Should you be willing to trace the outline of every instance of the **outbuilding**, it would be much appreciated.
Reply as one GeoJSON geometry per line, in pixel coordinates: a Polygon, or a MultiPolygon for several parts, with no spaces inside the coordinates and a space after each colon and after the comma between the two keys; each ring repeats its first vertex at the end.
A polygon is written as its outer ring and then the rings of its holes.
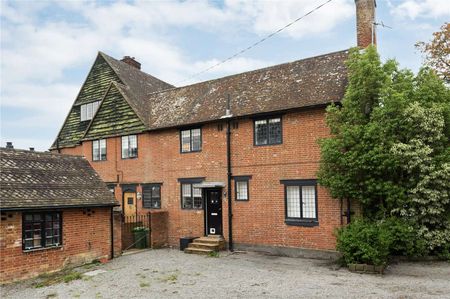
{"type": "Polygon", "coordinates": [[[1,214],[0,237],[0,282],[4,283],[31,277],[47,272],[55,271],[67,266],[78,265],[96,260],[110,260],[120,248],[120,236],[114,236],[115,226],[121,224],[114,221],[113,207],[118,205],[113,195],[86,159],[82,157],[44,152],[29,151],[6,148],[0,148],[0,204],[1,214]]]}

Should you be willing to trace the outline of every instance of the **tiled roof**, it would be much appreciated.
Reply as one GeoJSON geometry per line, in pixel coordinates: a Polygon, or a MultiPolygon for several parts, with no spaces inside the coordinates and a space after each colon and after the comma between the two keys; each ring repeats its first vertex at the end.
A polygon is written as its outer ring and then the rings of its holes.
{"type": "Polygon", "coordinates": [[[48,208],[90,206],[113,206],[117,204],[113,195],[86,159],[82,157],[42,152],[36,152],[12,149],[0,148],[0,206],[1,210],[17,209],[48,208]]]}
{"type": "MultiPolygon", "coordinates": [[[[85,134],[89,125],[89,121],[80,122],[80,105],[101,100],[112,82],[123,84],[128,88],[129,99],[129,103],[142,120],[144,117],[145,108],[142,108],[149,94],[169,88],[173,88],[173,86],[160,80],[133,67],[124,62],[115,59],[101,52],[99,52],[97,57],[61,129],[58,135],[58,146],[65,147],[76,146],[85,134]]],[[[50,148],[55,149],[57,146],[56,140],[50,148]]]]}
{"type": "Polygon", "coordinates": [[[220,119],[225,113],[228,93],[231,99],[231,112],[234,117],[238,117],[327,104],[340,101],[343,97],[347,83],[347,70],[345,64],[348,54],[347,50],[278,65],[183,87],[166,90],[152,94],[147,101],[145,105],[148,130],[186,125],[211,121],[220,119]]]}

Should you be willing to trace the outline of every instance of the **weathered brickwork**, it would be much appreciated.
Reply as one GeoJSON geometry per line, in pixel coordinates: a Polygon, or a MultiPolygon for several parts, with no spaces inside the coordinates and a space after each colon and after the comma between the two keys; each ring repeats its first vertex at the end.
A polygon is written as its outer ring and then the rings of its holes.
{"type": "MultiPolygon", "coordinates": [[[[62,247],[49,248],[25,252],[22,248],[22,212],[3,212],[0,228],[0,282],[3,283],[36,276],[42,273],[54,271],[70,266],[78,265],[89,262],[95,259],[106,260],[110,257],[111,249],[110,218],[110,208],[97,208],[93,209],[72,209],[62,210],[63,227],[62,225],[63,243],[62,247]]],[[[116,232],[120,233],[120,229],[116,229],[116,232]]],[[[120,250],[120,243],[116,246],[120,250]]]]}
{"type": "MultiPolygon", "coordinates": [[[[234,200],[234,181],[232,184],[233,204],[233,239],[237,243],[333,250],[335,246],[334,230],[341,225],[340,202],[330,197],[325,188],[318,186],[318,211],[319,225],[314,227],[289,226],[285,224],[285,210],[284,187],[279,181],[285,179],[315,179],[319,164],[320,154],[318,143],[319,138],[328,136],[329,131],[325,123],[325,110],[320,108],[282,114],[283,143],[279,145],[261,146],[253,146],[253,119],[242,119],[238,121],[238,128],[232,128],[232,175],[251,175],[249,183],[250,201],[242,202],[234,200]]],[[[227,182],[226,169],[226,123],[222,121],[223,129],[219,131],[218,122],[202,125],[202,151],[194,153],[180,153],[179,129],[169,129],[150,132],[138,135],[138,158],[125,160],[120,157],[120,138],[107,138],[107,161],[91,163],[105,182],[118,182],[124,184],[161,183],[162,211],[168,211],[167,235],[169,245],[178,246],[180,236],[200,236],[204,234],[204,210],[181,210],[179,178],[205,177],[205,181],[227,182]]],[[[86,141],[79,147],[63,149],[63,153],[83,155],[92,162],[92,142],[86,141]]],[[[223,235],[228,239],[228,197],[225,185],[223,201],[223,235]]],[[[138,200],[139,213],[146,213],[150,210],[142,209],[142,200],[138,200]]],[[[116,187],[116,198],[122,203],[121,189],[116,187]]],[[[137,185],[137,192],[142,193],[141,186],[137,185]]]]}

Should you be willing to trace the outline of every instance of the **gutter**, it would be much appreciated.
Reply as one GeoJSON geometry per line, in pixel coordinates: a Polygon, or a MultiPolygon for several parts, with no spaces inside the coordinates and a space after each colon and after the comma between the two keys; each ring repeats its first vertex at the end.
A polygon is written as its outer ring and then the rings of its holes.
{"type": "Polygon", "coordinates": [[[34,210],[63,209],[84,208],[111,207],[120,206],[120,204],[116,203],[112,203],[110,204],[105,204],[75,205],[68,205],[48,206],[28,207],[5,207],[7,208],[1,207],[0,210],[3,211],[19,211],[34,210]]]}

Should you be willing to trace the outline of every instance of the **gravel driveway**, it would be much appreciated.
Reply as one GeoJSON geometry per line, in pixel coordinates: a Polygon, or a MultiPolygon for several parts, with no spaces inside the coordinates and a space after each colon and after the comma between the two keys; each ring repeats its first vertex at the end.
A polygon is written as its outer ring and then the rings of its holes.
{"type": "Polygon", "coordinates": [[[39,288],[32,287],[32,281],[1,287],[2,298],[184,298],[333,298],[450,298],[450,264],[445,262],[402,263],[390,266],[384,276],[352,273],[345,269],[337,269],[336,265],[327,261],[271,256],[255,253],[239,253],[231,254],[224,252],[218,257],[209,257],[185,254],[176,250],[163,249],[146,251],[118,258],[104,265],[100,265],[88,270],[82,267],[78,271],[90,271],[98,269],[107,271],[91,277],[85,276],[81,279],[39,288]]]}

